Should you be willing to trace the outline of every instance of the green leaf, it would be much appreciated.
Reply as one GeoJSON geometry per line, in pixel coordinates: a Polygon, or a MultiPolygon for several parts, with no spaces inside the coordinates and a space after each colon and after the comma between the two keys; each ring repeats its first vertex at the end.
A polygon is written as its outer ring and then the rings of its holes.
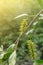
{"type": "Polygon", "coordinates": [[[5,53],[1,53],[3,54],[0,54],[0,64],[4,63],[3,62],[3,58],[5,53]]]}
{"type": "Polygon", "coordinates": [[[10,45],[7,49],[7,52],[10,52],[14,50],[15,46],[15,44],[10,45]]]}
{"type": "Polygon", "coordinates": [[[8,47],[10,48],[7,48],[7,50],[3,58],[3,60],[7,60],[14,50],[15,46],[15,44],[13,44],[8,47]]]}
{"type": "Polygon", "coordinates": [[[5,54],[6,53],[2,53],[1,55],[0,53],[0,59],[4,59],[3,58],[5,54]]]}
{"type": "Polygon", "coordinates": [[[15,51],[10,55],[9,60],[9,65],[15,65],[16,59],[16,51],[15,51]]]}
{"type": "Polygon", "coordinates": [[[2,59],[0,59],[0,64],[2,64],[2,59]]]}
{"type": "Polygon", "coordinates": [[[43,60],[37,60],[38,65],[39,64],[43,64],[43,60]]]}

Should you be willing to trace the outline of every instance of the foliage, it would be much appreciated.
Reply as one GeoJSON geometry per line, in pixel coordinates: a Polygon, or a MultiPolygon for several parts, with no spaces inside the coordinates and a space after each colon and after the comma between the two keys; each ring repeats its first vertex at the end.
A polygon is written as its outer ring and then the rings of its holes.
{"type": "Polygon", "coordinates": [[[16,51],[14,49],[14,52],[10,55],[9,60],[9,65],[15,65],[16,59],[16,51]]]}
{"type": "Polygon", "coordinates": [[[43,10],[42,7],[43,9],[43,0],[34,0],[36,1],[32,0],[24,0],[26,1],[22,0],[17,0],[19,1],[15,0],[17,1],[11,0],[12,1],[8,0],[10,1],[6,0],[8,1],[2,0],[0,2],[1,2],[0,5],[0,65],[16,65],[14,64],[19,65],[20,65],[24,64],[25,65],[25,63],[25,62],[30,63],[31,61],[31,64],[34,60],[34,65],[41,62],[42,63],[41,61],[43,60],[42,56],[43,58],[43,10]],[[28,16],[21,16],[20,18],[16,18],[17,14],[19,17],[19,14],[21,14],[24,13],[28,14],[28,16]],[[42,11],[41,13],[40,11],[41,9],[42,11]]]}

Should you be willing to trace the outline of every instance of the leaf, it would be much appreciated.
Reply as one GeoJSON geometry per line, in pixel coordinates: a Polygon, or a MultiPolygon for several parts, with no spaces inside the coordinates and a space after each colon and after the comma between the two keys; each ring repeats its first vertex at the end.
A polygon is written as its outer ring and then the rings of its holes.
{"type": "Polygon", "coordinates": [[[38,65],[37,62],[34,62],[33,65],[38,65]]]}
{"type": "Polygon", "coordinates": [[[8,47],[6,52],[3,58],[3,60],[7,60],[14,50],[15,46],[15,44],[13,44],[8,47]]]}
{"type": "Polygon", "coordinates": [[[10,52],[14,50],[15,44],[10,45],[7,49],[7,52],[10,52]]]}
{"type": "Polygon", "coordinates": [[[1,53],[3,54],[0,54],[0,59],[2,59],[4,57],[5,53],[1,53]]]}
{"type": "Polygon", "coordinates": [[[0,51],[0,55],[3,51],[3,46],[1,44],[0,51]]]}
{"type": "Polygon", "coordinates": [[[4,56],[5,53],[1,53],[3,54],[0,54],[0,63],[1,65],[3,61],[2,60],[4,56]]]}
{"type": "Polygon", "coordinates": [[[39,64],[43,64],[43,60],[37,60],[38,65],[39,64]]]}
{"type": "Polygon", "coordinates": [[[2,64],[2,59],[0,59],[0,64],[2,64]]]}
{"type": "Polygon", "coordinates": [[[10,55],[9,60],[9,65],[15,65],[16,61],[16,51],[15,51],[10,55]]]}
{"type": "Polygon", "coordinates": [[[35,65],[43,65],[43,60],[37,60],[32,64],[35,65]]]}

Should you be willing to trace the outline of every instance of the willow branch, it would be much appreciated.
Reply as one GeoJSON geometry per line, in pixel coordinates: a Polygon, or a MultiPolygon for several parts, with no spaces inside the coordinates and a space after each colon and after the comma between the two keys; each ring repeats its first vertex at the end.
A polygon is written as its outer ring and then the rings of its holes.
{"type": "Polygon", "coordinates": [[[19,41],[22,36],[27,30],[29,28],[30,28],[39,15],[43,12],[43,8],[40,12],[39,10],[39,14],[38,12],[36,15],[26,28],[24,32],[21,34],[19,36],[15,42],[13,43],[16,43],[16,50],[19,43],[19,41]]]}

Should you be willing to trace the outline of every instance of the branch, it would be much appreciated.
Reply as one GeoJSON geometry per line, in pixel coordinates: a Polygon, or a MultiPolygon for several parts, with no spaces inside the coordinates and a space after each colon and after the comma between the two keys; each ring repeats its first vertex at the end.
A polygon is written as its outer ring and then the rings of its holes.
{"type": "Polygon", "coordinates": [[[17,51],[17,47],[19,43],[19,41],[20,39],[27,30],[29,28],[30,28],[39,15],[43,12],[43,8],[40,12],[39,10],[39,14],[38,12],[36,15],[26,28],[24,32],[21,34],[19,36],[15,42],[13,43],[16,43],[16,49],[17,51]]]}

